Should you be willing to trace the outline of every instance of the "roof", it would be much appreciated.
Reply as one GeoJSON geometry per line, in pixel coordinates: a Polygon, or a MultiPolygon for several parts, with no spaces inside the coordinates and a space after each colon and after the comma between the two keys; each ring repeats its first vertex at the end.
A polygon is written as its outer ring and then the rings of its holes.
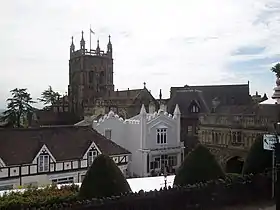
{"type": "Polygon", "coordinates": [[[279,121],[280,117],[280,105],[278,104],[249,104],[247,105],[228,105],[220,106],[216,108],[215,113],[210,113],[212,114],[231,115],[254,115],[260,117],[265,117],[270,119],[273,121],[279,121]]]}
{"type": "Polygon", "coordinates": [[[110,95],[108,97],[109,99],[114,100],[125,100],[129,99],[133,101],[137,99],[140,99],[147,98],[147,94],[151,101],[153,101],[157,103],[156,99],[154,98],[150,92],[145,86],[144,88],[140,89],[132,89],[117,91],[110,92],[110,95]]]}
{"type": "Polygon", "coordinates": [[[35,112],[35,114],[37,118],[37,122],[32,122],[39,125],[72,125],[78,122],[79,120],[76,115],[70,112],[55,112],[51,110],[39,110],[35,112]]]}
{"type": "Polygon", "coordinates": [[[276,100],[271,98],[268,98],[268,99],[261,102],[259,103],[262,104],[276,104],[276,100]]]}
{"type": "Polygon", "coordinates": [[[49,127],[18,129],[0,129],[0,157],[6,165],[11,165],[26,164],[30,164],[44,144],[45,144],[57,161],[81,159],[93,141],[100,151],[104,154],[110,155],[130,154],[130,152],[118,145],[112,141],[107,139],[96,131],[89,127],[77,126],[57,126],[55,127],[49,127]]]}
{"type": "Polygon", "coordinates": [[[249,84],[236,84],[234,85],[224,85],[194,86],[190,86],[186,85],[183,87],[171,87],[171,95],[172,95],[179,90],[186,89],[193,89],[202,91],[205,100],[209,107],[211,104],[213,99],[216,98],[222,103],[220,104],[228,104],[226,105],[232,104],[239,105],[248,104],[252,100],[249,91],[249,84]]]}
{"type": "Polygon", "coordinates": [[[194,102],[195,103],[199,106],[200,110],[200,112],[208,112],[209,110],[209,108],[203,96],[203,93],[200,91],[195,90],[191,89],[181,89],[183,90],[178,90],[174,93],[173,93],[171,98],[170,99],[167,104],[167,109],[169,113],[173,113],[173,112],[177,103],[178,105],[182,115],[188,115],[190,114],[189,109],[190,105],[194,102]]]}

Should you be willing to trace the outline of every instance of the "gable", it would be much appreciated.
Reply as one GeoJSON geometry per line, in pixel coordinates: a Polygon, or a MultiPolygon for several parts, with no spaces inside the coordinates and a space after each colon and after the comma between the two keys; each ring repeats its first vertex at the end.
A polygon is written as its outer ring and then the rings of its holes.
{"type": "Polygon", "coordinates": [[[0,157],[0,168],[3,167],[5,167],[6,166],[2,159],[0,157]]]}
{"type": "Polygon", "coordinates": [[[141,105],[144,102],[149,102],[149,104],[152,100],[155,104],[156,106],[158,103],[157,101],[149,91],[145,88],[144,89],[140,91],[136,97],[135,96],[134,102],[136,101],[140,101],[141,105]]]}
{"type": "Polygon", "coordinates": [[[87,155],[90,150],[92,150],[96,151],[98,155],[101,154],[102,154],[102,153],[95,143],[93,141],[86,151],[83,156],[83,159],[87,159],[87,155]]]}
{"type": "Polygon", "coordinates": [[[42,154],[47,154],[49,155],[52,162],[56,162],[56,160],[50,151],[45,144],[44,144],[35,157],[32,162],[34,164],[36,164],[38,157],[42,154]]]}
{"type": "Polygon", "coordinates": [[[160,116],[154,119],[149,122],[148,123],[148,129],[149,133],[153,128],[169,128],[170,130],[170,127],[172,131],[175,129],[176,125],[176,121],[175,121],[171,118],[167,116],[163,115],[160,116]]]}

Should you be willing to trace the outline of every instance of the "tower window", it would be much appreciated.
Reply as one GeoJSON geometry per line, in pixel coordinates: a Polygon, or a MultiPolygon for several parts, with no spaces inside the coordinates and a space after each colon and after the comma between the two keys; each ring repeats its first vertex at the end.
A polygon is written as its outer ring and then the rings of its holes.
{"type": "Polygon", "coordinates": [[[91,70],[89,73],[88,79],[89,83],[93,83],[93,80],[94,74],[91,70]]]}

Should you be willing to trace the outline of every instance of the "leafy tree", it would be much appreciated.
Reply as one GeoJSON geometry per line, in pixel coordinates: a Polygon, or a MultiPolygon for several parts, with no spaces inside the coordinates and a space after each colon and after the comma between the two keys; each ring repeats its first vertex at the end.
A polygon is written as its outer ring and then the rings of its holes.
{"type": "Polygon", "coordinates": [[[31,97],[26,88],[20,89],[16,88],[10,91],[13,97],[7,99],[7,103],[8,103],[6,111],[3,112],[2,120],[12,124],[13,126],[20,127],[21,125],[22,120],[26,118],[28,114],[32,113],[34,109],[31,105],[34,102],[31,97]]]}
{"type": "Polygon", "coordinates": [[[247,157],[245,161],[242,173],[245,174],[251,174],[249,173],[255,174],[265,172],[266,169],[271,169],[272,167],[272,152],[268,150],[264,150],[263,147],[263,137],[262,135],[258,135],[254,143],[251,147],[247,157]]]}
{"type": "Polygon", "coordinates": [[[39,101],[44,103],[44,105],[50,104],[52,105],[56,102],[57,102],[60,96],[60,94],[59,93],[54,91],[50,85],[48,88],[48,89],[43,91],[41,95],[41,98],[38,99],[39,101]]]}
{"type": "Polygon", "coordinates": [[[127,181],[118,167],[110,157],[106,155],[101,154],[94,160],[91,166],[87,172],[81,186],[79,194],[80,197],[88,199],[95,198],[109,197],[114,195],[118,195],[122,193],[129,192],[131,191],[130,187],[127,181]]]}
{"type": "Polygon", "coordinates": [[[275,73],[277,77],[280,77],[280,63],[277,63],[276,65],[271,68],[271,71],[275,73]]]}
{"type": "Polygon", "coordinates": [[[194,184],[200,182],[205,182],[210,180],[214,180],[219,178],[223,178],[225,175],[221,167],[216,160],[214,156],[207,148],[200,144],[195,147],[195,149],[188,154],[180,167],[179,167],[177,175],[175,177],[174,181],[174,185],[181,186],[183,186],[189,184],[194,184]]]}

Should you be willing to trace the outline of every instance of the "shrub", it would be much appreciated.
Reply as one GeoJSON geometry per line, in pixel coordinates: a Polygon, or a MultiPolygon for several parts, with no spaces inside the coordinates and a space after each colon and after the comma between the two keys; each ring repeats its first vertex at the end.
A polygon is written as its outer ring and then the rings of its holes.
{"type": "Polygon", "coordinates": [[[250,173],[254,174],[261,173],[265,172],[266,169],[268,169],[272,167],[272,152],[268,150],[264,150],[263,147],[263,136],[261,135],[259,135],[256,139],[250,150],[246,159],[244,165],[242,173],[245,174],[250,174],[250,173]]]}
{"type": "Polygon", "coordinates": [[[207,148],[199,144],[194,150],[190,152],[183,162],[181,166],[179,167],[177,175],[175,176],[174,185],[179,186],[183,186],[189,184],[193,184],[199,182],[204,182],[224,177],[224,173],[220,166],[213,155],[211,153],[207,148]]]}
{"type": "Polygon", "coordinates": [[[87,172],[81,186],[79,194],[80,197],[89,199],[92,198],[97,198],[108,197],[131,191],[130,187],[127,181],[118,167],[110,157],[105,155],[101,154],[94,160],[91,166],[87,172]]]}
{"type": "Polygon", "coordinates": [[[71,201],[71,200],[75,201],[77,196],[78,190],[78,185],[63,186],[59,189],[58,190],[57,186],[52,185],[47,187],[38,189],[39,188],[29,188],[23,192],[11,192],[7,193],[2,196],[0,196],[0,209],[26,209],[34,207],[40,207],[43,205],[51,205],[55,203],[61,203],[66,201],[71,201]]]}

